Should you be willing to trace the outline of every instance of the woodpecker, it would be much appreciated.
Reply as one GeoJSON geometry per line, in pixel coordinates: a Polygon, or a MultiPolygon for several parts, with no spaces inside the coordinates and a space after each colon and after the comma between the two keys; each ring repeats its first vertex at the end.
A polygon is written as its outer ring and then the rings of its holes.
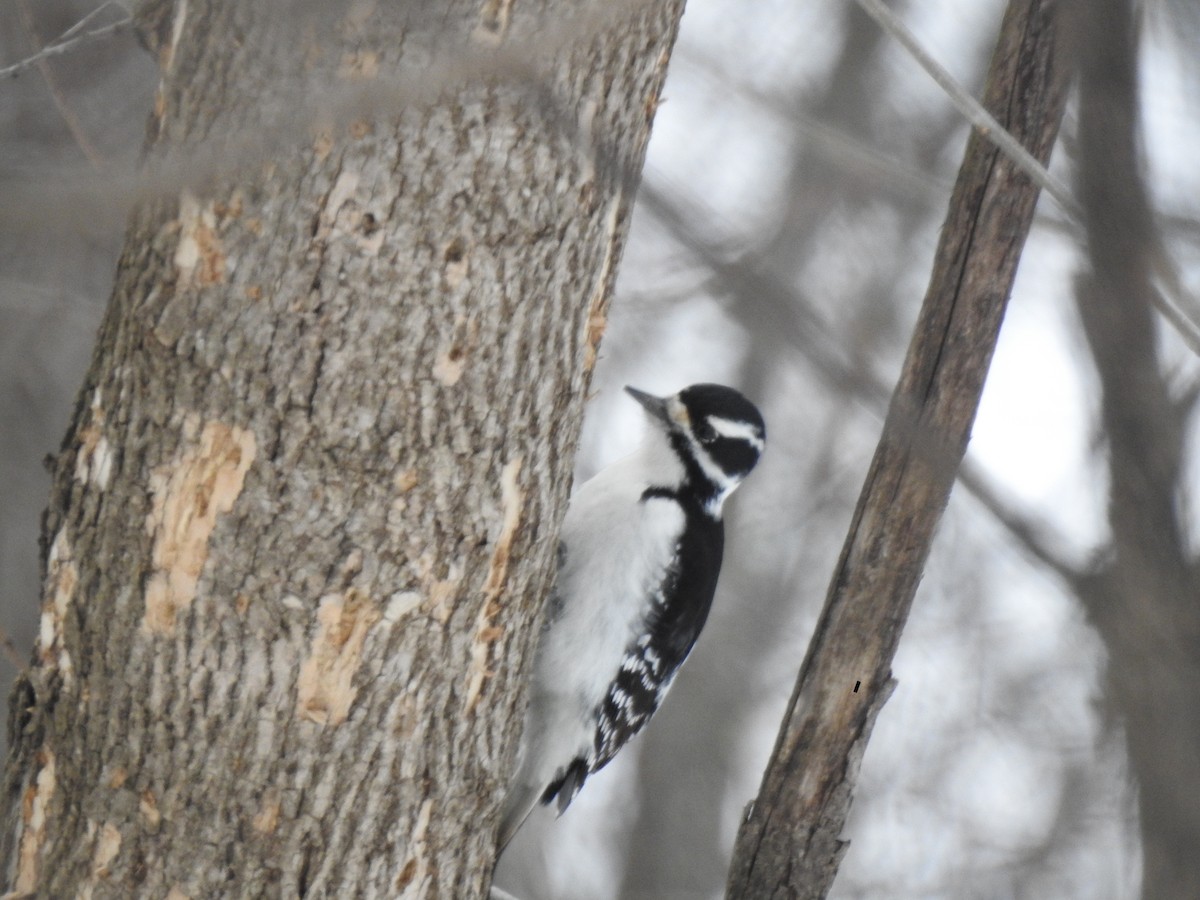
{"type": "Polygon", "coordinates": [[[722,511],[725,501],[755,466],[765,448],[765,424],[757,408],[736,390],[716,384],[696,384],[663,399],[626,386],[625,390],[645,409],[650,426],[640,449],[586,481],[572,498],[562,527],[556,584],[549,598],[533,666],[524,732],[500,830],[500,847],[504,848],[539,800],[563,813],[590,775],[602,768],[657,710],[706,621],[715,592],[724,544],[722,511]]]}

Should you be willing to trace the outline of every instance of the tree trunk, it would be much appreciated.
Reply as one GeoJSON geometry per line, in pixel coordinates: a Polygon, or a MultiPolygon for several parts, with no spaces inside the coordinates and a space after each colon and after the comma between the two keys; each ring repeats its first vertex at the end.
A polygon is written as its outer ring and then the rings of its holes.
{"type": "Polygon", "coordinates": [[[13,694],[5,790],[9,805],[0,845],[8,890],[51,897],[474,896],[486,889],[494,852],[494,819],[518,732],[523,660],[552,568],[581,412],[624,237],[630,202],[683,0],[661,0],[589,18],[565,1],[303,6],[184,0],[142,22],[164,68],[149,137],[158,166],[153,196],[134,213],[98,346],[56,469],[43,535],[44,607],[32,668],[13,694]],[[541,47],[545,80],[507,86],[461,75],[531,73],[541,47]]]}

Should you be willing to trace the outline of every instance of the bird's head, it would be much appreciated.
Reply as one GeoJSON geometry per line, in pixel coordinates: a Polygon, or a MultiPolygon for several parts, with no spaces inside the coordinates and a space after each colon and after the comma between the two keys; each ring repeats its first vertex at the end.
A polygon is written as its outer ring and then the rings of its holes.
{"type": "Polygon", "coordinates": [[[710,515],[719,516],[724,501],[756,465],[765,447],[765,424],[759,410],[739,392],[729,387],[713,384],[695,384],[672,396],[660,398],[631,387],[624,388],[645,410],[652,421],[666,438],[685,469],[685,486],[693,490],[710,515]]]}

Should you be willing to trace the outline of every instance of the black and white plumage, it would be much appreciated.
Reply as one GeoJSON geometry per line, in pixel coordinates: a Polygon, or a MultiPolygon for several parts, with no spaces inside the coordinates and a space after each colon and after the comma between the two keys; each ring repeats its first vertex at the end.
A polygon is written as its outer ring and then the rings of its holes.
{"type": "Polygon", "coordinates": [[[723,553],[723,503],[757,463],[765,445],[765,426],[758,409],[735,390],[719,385],[698,383],[669,398],[658,398],[629,387],[625,390],[645,408],[652,426],[638,451],[586,481],[572,499],[563,524],[558,575],[539,640],[517,773],[510,788],[499,843],[505,846],[537,802],[556,803],[561,814],[591,774],[603,767],[655,712],[702,629],[713,600],[723,553]]]}

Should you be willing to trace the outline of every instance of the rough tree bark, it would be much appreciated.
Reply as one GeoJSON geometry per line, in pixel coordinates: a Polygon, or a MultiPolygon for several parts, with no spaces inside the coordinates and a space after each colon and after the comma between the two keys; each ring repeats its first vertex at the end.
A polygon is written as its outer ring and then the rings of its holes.
{"type": "Polygon", "coordinates": [[[223,173],[222,153],[242,154],[238,172],[179,183],[135,212],[94,359],[60,455],[43,533],[44,605],[33,665],[12,696],[1,853],[8,890],[47,897],[478,896],[486,886],[494,854],[494,818],[516,735],[524,652],[553,566],[556,528],[568,493],[574,443],[630,210],[631,171],[638,171],[683,0],[610,6],[597,36],[577,3],[453,0],[430,4],[292,5],[182,0],[146,23],[163,72],[150,131],[151,157],[175,153],[158,186],[191,171],[223,173]],[[378,103],[422,78],[501,46],[536,60],[537,40],[557,51],[542,82],[446,84],[427,90],[441,99],[378,117],[378,103]],[[304,90],[380,85],[357,114],[338,108],[298,146],[282,139],[314,121],[304,90]],[[274,148],[251,161],[245,147],[274,148]]]}
{"type": "Polygon", "coordinates": [[[1102,388],[1102,415],[1109,456],[1109,519],[1113,542],[1101,568],[1076,584],[1108,651],[1109,698],[1125,730],[1129,758],[1137,788],[1143,851],[1143,897],[1147,900],[1200,896],[1200,868],[1195,860],[1200,841],[1200,715],[1195,704],[1200,687],[1200,583],[1179,516],[1186,420],[1196,393],[1173,398],[1159,356],[1152,273],[1158,245],[1153,211],[1144,185],[1138,149],[1137,37],[1133,7],[1127,0],[1107,0],[1099,3],[1072,3],[1073,41],[1080,72],[1078,191],[1087,227],[1089,265],[1077,282],[1077,304],[1102,388]]]}
{"type": "MultiPolygon", "coordinates": [[[[974,132],[968,144],[937,251],[931,280],[885,423],[827,598],[759,792],[739,831],[727,888],[729,898],[821,897],[826,894],[848,845],[841,837],[859,767],[876,715],[892,691],[891,664],[932,540],[965,448],[1039,190],[983,136],[974,132]]],[[[1054,0],[1013,0],[1007,10],[985,88],[984,106],[1041,161],[1048,159],[1061,119],[1065,93],[1057,56],[1054,0]]]]}

